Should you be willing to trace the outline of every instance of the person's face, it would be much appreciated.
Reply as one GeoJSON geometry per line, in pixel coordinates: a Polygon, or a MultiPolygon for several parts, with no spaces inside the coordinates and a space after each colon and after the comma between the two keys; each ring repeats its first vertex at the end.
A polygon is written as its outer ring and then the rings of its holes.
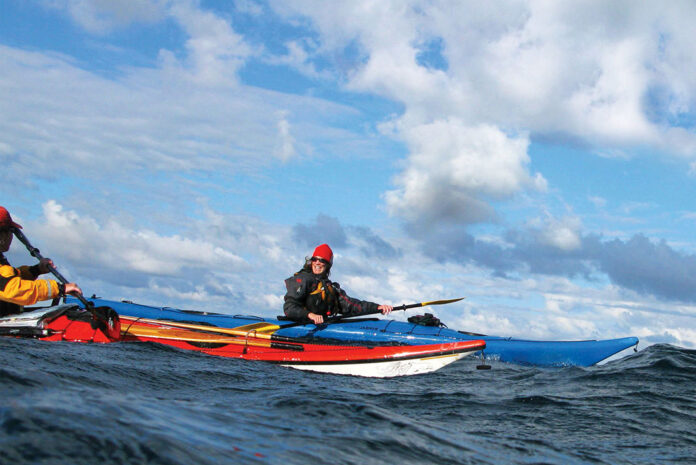
{"type": "Polygon", "coordinates": [[[8,251],[10,247],[13,237],[12,231],[9,229],[0,229],[0,254],[8,251]]]}
{"type": "Polygon", "coordinates": [[[312,258],[311,260],[312,272],[317,275],[323,274],[326,271],[327,263],[324,259],[318,258],[312,258]]]}

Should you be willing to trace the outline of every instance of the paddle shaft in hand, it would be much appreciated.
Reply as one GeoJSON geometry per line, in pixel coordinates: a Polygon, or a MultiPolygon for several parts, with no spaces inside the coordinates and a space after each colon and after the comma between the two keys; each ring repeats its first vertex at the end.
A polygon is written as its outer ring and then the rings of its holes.
{"type": "MultiPolygon", "coordinates": [[[[39,249],[33,247],[25,235],[17,228],[13,228],[13,232],[17,239],[24,244],[31,255],[40,261],[44,258],[40,253],[39,249]]],[[[63,284],[68,284],[68,282],[54,266],[48,264],[47,266],[49,271],[63,284]]],[[[89,310],[93,307],[93,303],[86,300],[82,295],[78,294],[74,296],[89,310]]]]}
{"type": "MultiPolygon", "coordinates": [[[[432,305],[440,305],[452,303],[465,299],[463,298],[450,299],[433,301],[410,304],[405,304],[397,307],[393,307],[393,311],[407,310],[408,309],[422,307],[432,305]]],[[[339,321],[345,318],[351,318],[338,315],[338,316],[329,318],[325,323],[330,323],[339,321]]],[[[375,310],[369,312],[363,313],[359,315],[355,315],[358,317],[370,314],[374,314],[381,313],[381,310],[375,310]]]]}

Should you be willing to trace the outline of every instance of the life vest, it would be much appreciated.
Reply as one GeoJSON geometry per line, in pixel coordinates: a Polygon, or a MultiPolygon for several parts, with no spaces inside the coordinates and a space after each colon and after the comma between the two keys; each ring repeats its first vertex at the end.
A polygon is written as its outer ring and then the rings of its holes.
{"type": "Polygon", "coordinates": [[[39,280],[36,278],[40,275],[38,265],[30,266],[24,266],[16,268],[11,266],[3,254],[0,253],[0,297],[3,301],[0,305],[0,315],[7,315],[21,312],[24,305],[32,305],[38,301],[59,297],[59,287],[57,282],[52,280],[39,280]],[[8,289],[9,282],[13,282],[13,285],[8,289]]]}
{"type": "Polygon", "coordinates": [[[330,316],[339,313],[340,307],[339,308],[338,295],[339,291],[338,284],[332,282],[327,279],[318,279],[315,288],[311,291],[307,297],[305,305],[309,312],[325,316],[330,316]]]}

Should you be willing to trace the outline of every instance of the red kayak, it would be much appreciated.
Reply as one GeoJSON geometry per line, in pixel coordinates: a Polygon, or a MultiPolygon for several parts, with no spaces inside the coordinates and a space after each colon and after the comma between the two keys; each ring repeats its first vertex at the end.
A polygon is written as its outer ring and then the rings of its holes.
{"type": "Polygon", "coordinates": [[[271,335],[258,332],[250,324],[248,328],[228,329],[176,322],[127,317],[122,317],[122,334],[124,340],[155,342],[172,346],[182,349],[200,351],[211,355],[269,362],[298,369],[328,373],[375,377],[391,377],[432,372],[486,347],[483,340],[449,342],[424,345],[389,345],[322,344],[304,342],[300,339],[285,338],[281,340],[271,335]]]}

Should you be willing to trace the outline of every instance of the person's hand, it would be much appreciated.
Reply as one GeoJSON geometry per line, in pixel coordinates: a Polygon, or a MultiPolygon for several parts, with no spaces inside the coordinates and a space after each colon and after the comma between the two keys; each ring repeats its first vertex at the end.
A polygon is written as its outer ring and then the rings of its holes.
{"type": "Polygon", "coordinates": [[[313,313],[309,312],[307,316],[316,325],[323,324],[324,320],[323,316],[318,314],[313,313]]]}
{"type": "Polygon", "coordinates": [[[50,272],[49,267],[54,267],[54,265],[51,259],[47,258],[42,258],[39,262],[38,267],[40,274],[44,274],[50,272]]]}
{"type": "Polygon", "coordinates": [[[377,307],[378,311],[379,309],[383,315],[387,315],[390,314],[393,309],[393,306],[389,305],[381,305],[377,307]]]}
{"type": "Polygon", "coordinates": [[[77,284],[73,283],[66,283],[65,286],[65,293],[67,294],[78,295],[82,295],[82,292],[80,288],[77,284]]]}

